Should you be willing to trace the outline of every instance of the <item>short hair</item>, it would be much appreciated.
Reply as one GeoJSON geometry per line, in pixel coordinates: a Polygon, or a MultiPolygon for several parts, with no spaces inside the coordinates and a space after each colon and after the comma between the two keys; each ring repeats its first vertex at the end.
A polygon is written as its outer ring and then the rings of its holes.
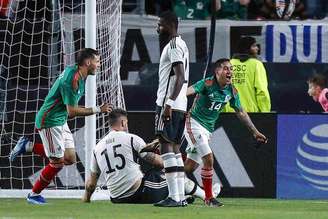
{"type": "Polygon", "coordinates": [[[309,77],[307,81],[308,85],[310,83],[317,85],[322,88],[325,88],[327,85],[327,79],[324,75],[316,73],[314,74],[310,77],[309,77]]]}
{"type": "Polygon", "coordinates": [[[118,121],[120,117],[123,117],[121,116],[127,117],[127,112],[125,110],[118,108],[116,109],[115,109],[111,112],[109,114],[109,122],[110,126],[115,125],[118,121]]]}
{"type": "Polygon", "coordinates": [[[159,17],[163,19],[165,23],[172,25],[174,25],[177,30],[178,28],[178,19],[175,13],[171,11],[163,11],[165,12],[161,13],[159,17]]]}
{"type": "Polygon", "coordinates": [[[230,62],[230,59],[226,58],[220,58],[222,59],[218,59],[214,64],[213,66],[213,70],[214,72],[216,68],[219,68],[223,66],[221,65],[225,62],[230,62]]]}
{"type": "Polygon", "coordinates": [[[79,66],[82,66],[85,60],[88,59],[96,57],[94,56],[99,56],[99,52],[97,50],[90,48],[83,48],[85,49],[81,49],[78,53],[76,61],[79,66]]]}

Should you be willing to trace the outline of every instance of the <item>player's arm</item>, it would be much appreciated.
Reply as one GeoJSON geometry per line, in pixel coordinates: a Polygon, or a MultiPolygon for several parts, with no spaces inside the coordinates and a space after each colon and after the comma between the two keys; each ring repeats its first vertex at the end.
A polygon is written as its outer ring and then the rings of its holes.
{"type": "Polygon", "coordinates": [[[251,120],[249,116],[246,111],[242,108],[241,107],[239,108],[235,108],[236,114],[240,121],[249,129],[253,136],[258,142],[263,143],[267,143],[267,138],[260,132],[257,129],[251,120]]]}
{"type": "Polygon", "coordinates": [[[82,116],[87,116],[92,115],[98,113],[107,113],[112,111],[113,110],[113,106],[110,104],[106,103],[101,106],[85,108],[85,107],[76,106],[66,105],[66,107],[69,117],[82,116]]]}
{"type": "Polygon", "coordinates": [[[96,187],[99,176],[101,172],[96,157],[95,151],[93,151],[91,156],[90,169],[90,176],[87,180],[86,182],[85,191],[84,195],[82,199],[83,202],[90,202],[90,199],[96,187]]]}
{"type": "Polygon", "coordinates": [[[131,145],[134,149],[134,150],[138,152],[138,155],[139,157],[147,162],[152,165],[158,167],[162,169],[163,167],[163,163],[162,159],[160,155],[154,153],[151,149],[155,149],[159,146],[159,142],[158,139],[157,139],[152,142],[148,144],[145,143],[143,139],[136,135],[131,135],[131,145]]]}
{"type": "Polygon", "coordinates": [[[156,154],[153,152],[142,152],[141,154],[140,152],[140,157],[147,162],[152,165],[161,169],[164,168],[163,161],[160,155],[156,154]]]}
{"type": "Polygon", "coordinates": [[[193,86],[189,86],[191,87],[188,87],[187,92],[186,96],[187,94],[187,96],[194,95],[196,92],[193,86]]]}
{"type": "Polygon", "coordinates": [[[170,97],[170,99],[175,100],[178,96],[180,92],[185,81],[184,74],[184,67],[182,62],[177,62],[172,64],[173,66],[173,70],[175,74],[176,78],[173,91],[170,97]]]}
{"type": "Polygon", "coordinates": [[[86,184],[85,191],[84,195],[82,199],[83,202],[90,202],[91,197],[93,193],[95,190],[99,176],[99,174],[97,173],[91,172],[90,176],[87,180],[86,184]]]}
{"type": "Polygon", "coordinates": [[[184,57],[182,49],[178,47],[174,48],[171,48],[169,54],[171,63],[172,63],[173,72],[174,72],[176,78],[175,83],[173,87],[173,90],[170,97],[169,98],[166,102],[164,109],[163,116],[164,121],[168,121],[172,118],[172,113],[171,108],[179,94],[185,82],[184,72],[185,73],[183,61],[184,57]]]}
{"type": "Polygon", "coordinates": [[[163,119],[166,121],[170,120],[172,115],[171,115],[172,113],[171,108],[174,102],[178,96],[181,90],[185,80],[184,77],[184,70],[183,63],[181,62],[177,62],[172,64],[174,73],[175,73],[176,79],[174,86],[173,91],[171,95],[165,105],[163,115],[163,119]]]}

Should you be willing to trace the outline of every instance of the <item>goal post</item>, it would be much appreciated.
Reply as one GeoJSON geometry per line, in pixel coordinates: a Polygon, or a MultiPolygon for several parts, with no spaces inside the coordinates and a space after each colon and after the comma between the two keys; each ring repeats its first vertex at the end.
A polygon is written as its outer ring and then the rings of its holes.
{"type": "MultiPolygon", "coordinates": [[[[12,0],[6,11],[5,16],[0,17],[0,75],[0,122],[1,126],[0,141],[0,197],[25,197],[38,177],[42,169],[49,162],[32,153],[27,153],[18,157],[11,163],[8,158],[10,152],[15,145],[18,138],[23,135],[36,142],[42,142],[34,128],[35,115],[41,106],[52,84],[67,65],[75,64],[76,53],[82,48],[87,47],[95,48],[99,51],[101,58],[101,67],[95,77],[88,77],[85,97],[80,100],[79,105],[93,106],[108,102],[116,107],[125,108],[122,86],[119,73],[120,67],[120,49],[122,1],[94,0],[12,0]],[[90,9],[93,13],[89,14],[90,9]]],[[[88,118],[82,117],[70,119],[68,123],[74,137],[77,160],[76,164],[63,168],[55,179],[43,193],[48,197],[71,197],[79,198],[84,189],[85,178],[89,169],[89,161],[92,147],[104,136],[109,132],[108,114],[99,114],[88,118]]]]}

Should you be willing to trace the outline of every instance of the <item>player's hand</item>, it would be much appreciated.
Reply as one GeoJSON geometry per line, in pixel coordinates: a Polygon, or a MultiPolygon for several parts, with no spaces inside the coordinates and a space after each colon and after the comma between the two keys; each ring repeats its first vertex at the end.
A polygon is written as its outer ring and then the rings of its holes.
{"type": "Polygon", "coordinates": [[[108,113],[112,112],[113,108],[113,105],[109,104],[110,103],[106,103],[100,106],[101,112],[102,113],[108,113]]]}
{"type": "Polygon", "coordinates": [[[258,147],[262,144],[266,144],[268,141],[267,137],[261,133],[259,132],[255,132],[253,135],[254,137],[257,142],[256,147],[258,147]]]}
{"type": "Polygon", "coordinates": [[[164,123],[166,122],[170,122],[172,117],[172,111],[170,106],[169,105],[165,105],[162,120],[163,118],[164,123]]]}
{"type": "Polygon", "coordinates": [[[156,139],[146,145],[140,152],[140,153],[145,152],[153,152],[157,150],[159,148],[160,144],[159,139],[156,139]]]}

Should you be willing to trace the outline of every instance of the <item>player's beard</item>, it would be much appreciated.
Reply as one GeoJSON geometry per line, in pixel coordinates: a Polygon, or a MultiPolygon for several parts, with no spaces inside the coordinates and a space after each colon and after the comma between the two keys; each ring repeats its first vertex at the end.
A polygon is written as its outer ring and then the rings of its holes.
{"type": "Polygon", "coordinates": [[[159,33],[160,46],[161,45],[163,45],[163,47],[161,46],[162,49],[168,42],[169,44],[170,39],[170,35],[169,32],[165,31],[163,31],[159,33]]]}

